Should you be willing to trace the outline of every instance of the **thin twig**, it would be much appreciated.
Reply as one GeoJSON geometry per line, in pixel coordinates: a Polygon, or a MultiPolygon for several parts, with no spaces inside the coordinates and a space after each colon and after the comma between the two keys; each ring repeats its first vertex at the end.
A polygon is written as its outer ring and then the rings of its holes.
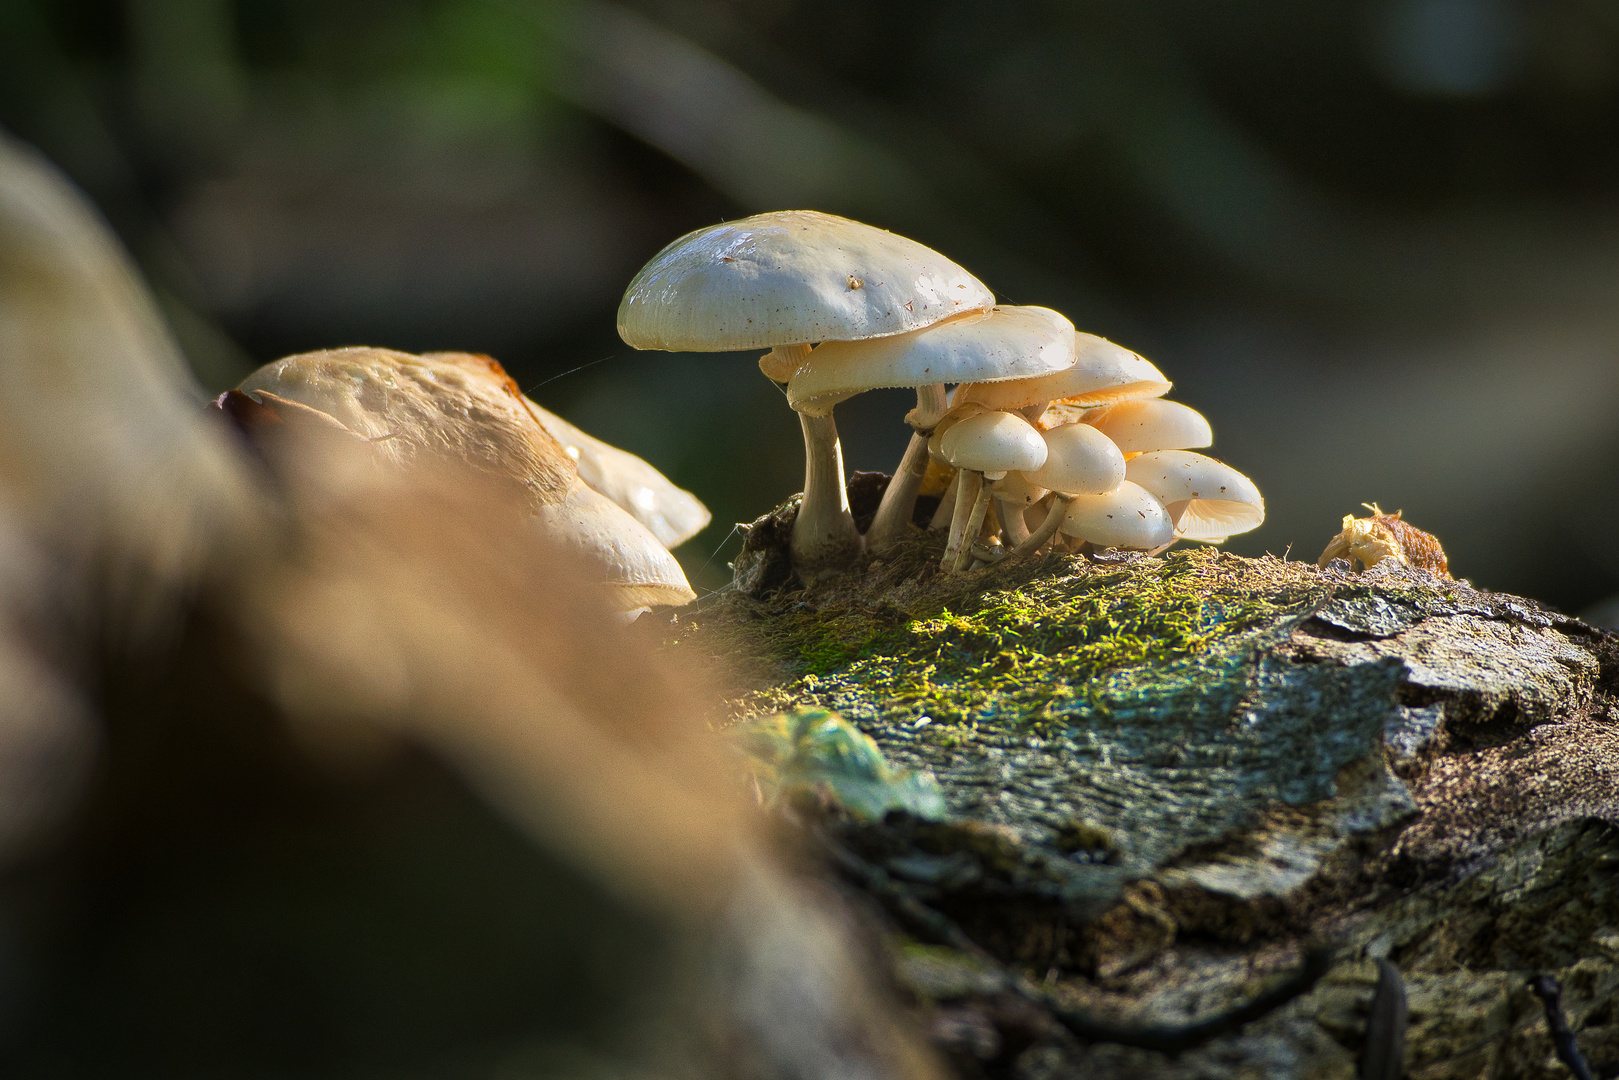
{"type": "Polygon", "coordinates": [[[1541,974],[1529,978],[1528,984],[1533,993],[1541,999],[1557,1057],[1570,1071],[1577,1080],[1598,1080],[1597,1076],[1585,1059],[1564,1014],[1561,1003],[1561,987],[1558,981],[1550,975],[1541,974]]]}
{"type": "Polygon", "coordinates": [[[1360,1080],[1398,1080],[1404,1074],[1405,1042],[1408,1014],[1408,1004],[1403,982],[1397,968],[1385,959],[1378,959],[1378,982],[1373,995],[1365,1033],[1365,1045],[1359,1069],[1360,1080]]]}

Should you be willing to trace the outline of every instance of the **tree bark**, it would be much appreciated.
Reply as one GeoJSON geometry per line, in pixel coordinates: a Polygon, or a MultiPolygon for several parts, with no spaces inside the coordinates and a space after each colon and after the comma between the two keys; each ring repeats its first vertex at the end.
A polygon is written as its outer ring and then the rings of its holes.
{"type": "Polygon", "coordinates": [[[765,518],[737,563],[739,589],[694,616],[682,615],[682,648],[708,649],[738,671],[726,708],[729,719],[811,705],[837,710],[875,740],[893,766],[936,776],[947,810],[934,821],[898,813],[871,821],[831,806],[816,832],[852,889],[869,897],[894,939],[894,974],[963,1075],[1130,1077],[1353,1077],[1365,1057],[1391,1076],[1390,1046],[1367,1046],[1369,1008],[1374,1042],[1402,1032],[1405,1075],[1433,1078],[1563,1075],[1527,978],[1548,973],[1561,980],[1575,1036],[1598,1071],[1619,1058],[1619,654],[1616,637],[1533,603],[1385,562],[1366,572],[1203,550],[1100,558],[1048,555],[952,576],[937,571],[938,537],[924,537],[805,591],[759,587],[773,529],[765,518]],[[1311,956],[1328,957],[1317,978],[1301,978],[1311,956]],[[1379,959],[1392,964],[1375,1010],[1379,959]]]}

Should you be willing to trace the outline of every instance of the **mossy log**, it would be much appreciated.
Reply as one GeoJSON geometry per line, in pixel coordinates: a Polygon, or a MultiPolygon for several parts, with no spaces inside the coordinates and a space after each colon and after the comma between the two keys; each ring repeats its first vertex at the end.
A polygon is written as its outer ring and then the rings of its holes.
{"type": "Polygon", "coordinates": [[[791,506],[757,522],[736,565],[737,586],[680,618],[673,647],[737,673],[719,723],[807,706],[837,710],[873,738],[893,765],[935,775],[947,810],[933,821],[896,812],[876,822],[827,806],[814,827],[842,857],[851,886],[879,901],[891,935],[894,974],[963,1075],[1127,1077],[1354,1077],[1361,1066],[1379,958],[1393,963],[1410,1004],[1403,1075],[1422,1078],[1563,1077],[1529,976],[1556,975],[1580,1044],[1597,1064],[1619,1057],[1619,640],[1524,598],[1495,594],[1386,561],[1367,572],[1203,549],[1102,557],[1047,555],[952,576],[937,572],[941,541],[931,535],[809,586],[787,583],[780,549],[791,506]],[[1329,961],[1282,1002],[1206,1036],[1166,1041],[1167,1033],[1252,1000],[1298,967],[1309,954],[1329,961]]]}

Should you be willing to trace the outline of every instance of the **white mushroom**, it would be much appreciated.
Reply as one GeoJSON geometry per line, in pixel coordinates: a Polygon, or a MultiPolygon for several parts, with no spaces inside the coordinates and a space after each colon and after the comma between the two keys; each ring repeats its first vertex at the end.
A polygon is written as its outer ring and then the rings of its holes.
{"type": "Polygon", "coordinates": [[[1168,512],[1161,501],[1150,492],[1126,479],[1113,490],[1103,494],[1079,495],[1070,499],[1059,528],[1063,533],[1088,541],[1099,547],[1112,547],[1149,551],[1164,547],[1174,540],[1174,530],[1168,512]]]}
{"type": "Polygon", "coordinates": [[[1036,550],[1058,530],[1065,509],[1074,496],[1101,494],[1115,489],[1125,476],[1125,459],[1117,447],[1097,429],[1081,424],[1073,424],[1042,433],[1048,449],[1046,460],[1040,469],[1024,474],[1023,482],[1047,489],[1056,495],[1055,503],[1040,527],[1018,539],[1012,553],[1021,554],[1036,550]]]}
{"type": "Polygon", "coordinates": [[[1212,445],[1213,435],[1209,423],[1200,413],[1180,403],[1159,399],[1139,399],[1124,401],[1085,413],[1083,422],[1096,428],[1109,438],[1125,453],[1139,453],[1159,450],[1203,448],[1212,445]]]}
{"type": "Polygon", "coordinates": [[[1264,500],[1250,479],[1215,459],[1184,450],[1162,450],[1142,454],[1127,461],[1126,477],[1158,497],[1165,504],[1175,528],[1175,537],[1214,543],[1258,527],[1264,520],[1264,500]]]}
{"type": "MultiPolygon", "coordinates": [[[[580,479],[592,489],[605,496],[647,528],[669,550],[698,534],[712,520],[708,509],[690,492],[680,488],[644,459],[586,433],[524,395],[522,400],[541,425],[559,442],[575,464],[580,479]]],[[[518,391],[517,386],[499,362],[483,354],[439,352],[424,354],[426,358],[451,363],[518,391]]]]}
{"type": "Polygon", "coordinates": [[[918,407],[906,418],[915,431],[866,535],[867,548],[880,553],[905,534],[928,461],[927,440],[946,412],[946,384],[1023,379],[1057,372],[1073,364],[1075,332],[1069,320],[1047,308],[1001,306],[984,313],[965,314],[904,335],[857,342],[826,342],[814,350],[793,376],[788,387],[789,404],[802,411],[819,412],[860,392],[885,387],[915,387],[918,407]]]}
{"type": "Polygon", "coordinates": [[[1044,463],[1036,470],[1024,474],[1027,482],[1066,495],[1101,494],[1115,489],[1125,476],[1126,462],[1121,451],[1110,439],[1096,428],[1081,424],[1065,426],[1041,433],[1048,450],[1044,463]]]}
{"type": "Polygon", "coordinates": [[[963,386],[957,390],[955,404],[976,403],[992,409],[1025,411],[1031,420],[1038,419],[1051,402],[1063,403],[1078,408],[1088,408],[1128,399],[1158,397],[1169,391],[1171,384],[1154,365],[1137,354],[1092,334],[1076,334],[1076,364],[1060,372],[1040,378],[963,386]]]}
{"type": "Polygon", "coordinates": [[[268,364],[245,379],[238,389],[259,401],[285,399],[329,415],[393,462],[407,464],[424,455],[470,464],[518,484],[528,493],[531,511],[549,536],[584,555],[602,569],[603,581],[617,610],[630,613],[655,604],[683,604],[695,598],[678,563],[640,522],[579,480],[574,462],[557,440],[541,425],[516,387],[455,363],[377,348],[348,348],[296,355],[268,364]]]}
{"type": "MultiPolygon", "coordinates": [[[[693,232],[665,247],[631,281],[618,311],[620,337],[635,348],[686,351],[774,350],[760,364],[777,381],[790,378],[809,358],[813,343],[863,340],[919,330],[950,316],[991,306],[993,294],[965,270],[917,242],[847,219],[811,211],[784,211],[759,215],[693,232]]],[[[802,569],[843,564],[862,547],[848,507],[841,450],[829,407],[813,412],[799,411],[806,449],[806,480],[791,545],[795,565],[802,569]]]]}
{"type": "Polygon", "coordinates": [[[960,571],[970,558],[971,540],[977,536],[986,512],[990,493],[983,483],[987,480],[992,484],[1013,471],[1028,472],[1037,469],[1045,462],[1048,447],[1040,434],[1021,416],[1008,412],[990,412],[968,418],[950,428],[942,437],[941,449],[946,458],[961,472],[950,535],[942,564],[947,570],[960,571]]]}

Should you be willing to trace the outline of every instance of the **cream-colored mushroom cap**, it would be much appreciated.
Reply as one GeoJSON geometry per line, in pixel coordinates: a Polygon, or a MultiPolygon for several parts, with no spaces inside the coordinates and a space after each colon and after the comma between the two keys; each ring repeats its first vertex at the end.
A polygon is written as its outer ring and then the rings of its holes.
{"type": "Polygon", "coordinates": [[[788,384],[788,399],[792,409],[811,412],[825,411],[850,396],[873,389],[1023,379],[1054,373],[1073,365],[1075,332],[1070,321],[1059,313],[1043,307],[998,306],[983,312],[966,313],[910,333],[863,341],[828,341],[813,350],[788,384]]]}
{"type": "Polygon", "coordinates": [[[696,598],[679,564],[653,534],[611,500],[580,481],[569,489],[561,502],[536,508],[536,515],[546,535],[606,570],[605,584],[614,611],[630,612],[658,605],[682,605],[696,598]]]}
{"type": "Polygon", "coordinates": [[[1180,403],[1159,399],[1146,399],[1120,402],[1085,415],[1084,422],[1106,435],[1125,453],[1138,453],[1170,449],[1189,449],[1207,447],[1213,442],[1212,428],[1200,413],[1180,403]]]}
{"type": "Polygon", "coordinates": [[[1095,335],[1077,333],[1076,338],[1076,363],[1070,367],[1054,374],[1032,379],[967,385],[959,388],[955,403],[977,402],[990,408],[1009,410],[1058,401],[1081,406],[1096,406],[1132,398],[1156,397],[1168,392],[1172,385],[1153,364],[1137,354],[1095,335]]]}
{"type": "MultiPolygon", "coordinates": [[[[667,548],[671,549],[700,532],[712,520],[708,509],[693,494],[675,485],[644,459],[592,436],[525,396],[522,401],[574,462],[581,480],[597,492],[603,494],[647,528],[667,548]]],[[[425,357],[455,364],[486,378],[510,383],[510,377],[498,362],[482,354],[454,353],[428,353],[425,357]]]]}
{"type": "Polygon", "coordinates": [[[998,483],[995,490],[995,497],[1004,501],[1030,506],[1040,501],[1049,493],[1049,489],[1038,486],[1029,479],[1029,475],[1021,472],[1012,472],[998,483]]]}
{"type": "Polygon", "coordinates": [[[582,481],[620,507],[648,529],[664,547],[671,549],[692,538],[710,523],[712,515],[694,494],[677,486],[654,467],[636,455],[595,438],[530,400],[538,419],[574,459],[582,481]]]}
{"type": "Polygon", "coordinates": [[[988,480],[998,480],[1011,471],[1028,472],[1039,468],[1046,460],[1047,446],[1040,433],[1018,414],[1006,412],[989,412],[968,418],[954,425],[942,438],[940,448],[945,457],[955,468],[981,472],[988,480]]]}
{"type": "Polygon", "coordinates": [[[300,354],[269,363],[245,379],[238,388],[249,395],[263,390],[329,414],[353,432],[373,442],[383,456],[402,463],[424,451],[470,462],[523,483],[540,503],[559,502],[578,474],[573,462],[527,408],[514,384],[506,387],[454,364],[381,348],[355,347],[300,354]]]}
{"type": "Polygon", "coordinates": [[[1174,538],[1174,530],[1168,511],[1160,500],[1150,492],[1131,481],[1124,480],[1112,491],[1100,494],[1076,496],[1071,500],[1060,528],[1062,532],[1088,541],[1100,547],[1114,547],[1148,551],[1168,545],[1174,538]]]}
{"type": "Polygon", "coordinates": [[[990,307],[994,297],[982,283],[947,258],[917,242],[859,222],[815,211],[777,211],[697,230],[667,245],[633,278],[621,302],[617,320],[620,337],[635,348],[680,351],[723,351],[872,338],[915,331],[960,312],[990,307]]]}
{"type": "Polygon", "coordinates": [[[384,457],[405,465],[422,455],[468,463],[523,486],[530,498],[530,506],[551,538],[584,554],[599,566],[615,606],[626,612],[654,604],[679,604],[695,598],[677,562],[642,524],[579,479],[574,461],[534,415],[513,382],[494,379],[461,364],[377,348],[349,348],[292,356],[265,366],[242,382],[240,389],[249,395],[268,392],[326,413],[366,440],[384,457]]]}
{"type": "Polygon", "coordinates": [[[1264,521],[1263,497],[1251,480],[1227,465],[1209,457],[1184,450],[1167,450],[1145,453],[1127,461],[1126,477],[1156,495],[1167,506],[1178,537],[1218,543],[1227,537],[1252,530],[1264,521]]]}
{"type": "Polygon", "coordinates": [[[1126,462],[1118,447],[1097,429],[1086,425],[1070,425],[1041,433],[1049,451],[1043,464],[1038,470],[1025,474],[1029,482],[1066,495],[1099,494],[1113,490],[1124,479],[1126,462]]]}

